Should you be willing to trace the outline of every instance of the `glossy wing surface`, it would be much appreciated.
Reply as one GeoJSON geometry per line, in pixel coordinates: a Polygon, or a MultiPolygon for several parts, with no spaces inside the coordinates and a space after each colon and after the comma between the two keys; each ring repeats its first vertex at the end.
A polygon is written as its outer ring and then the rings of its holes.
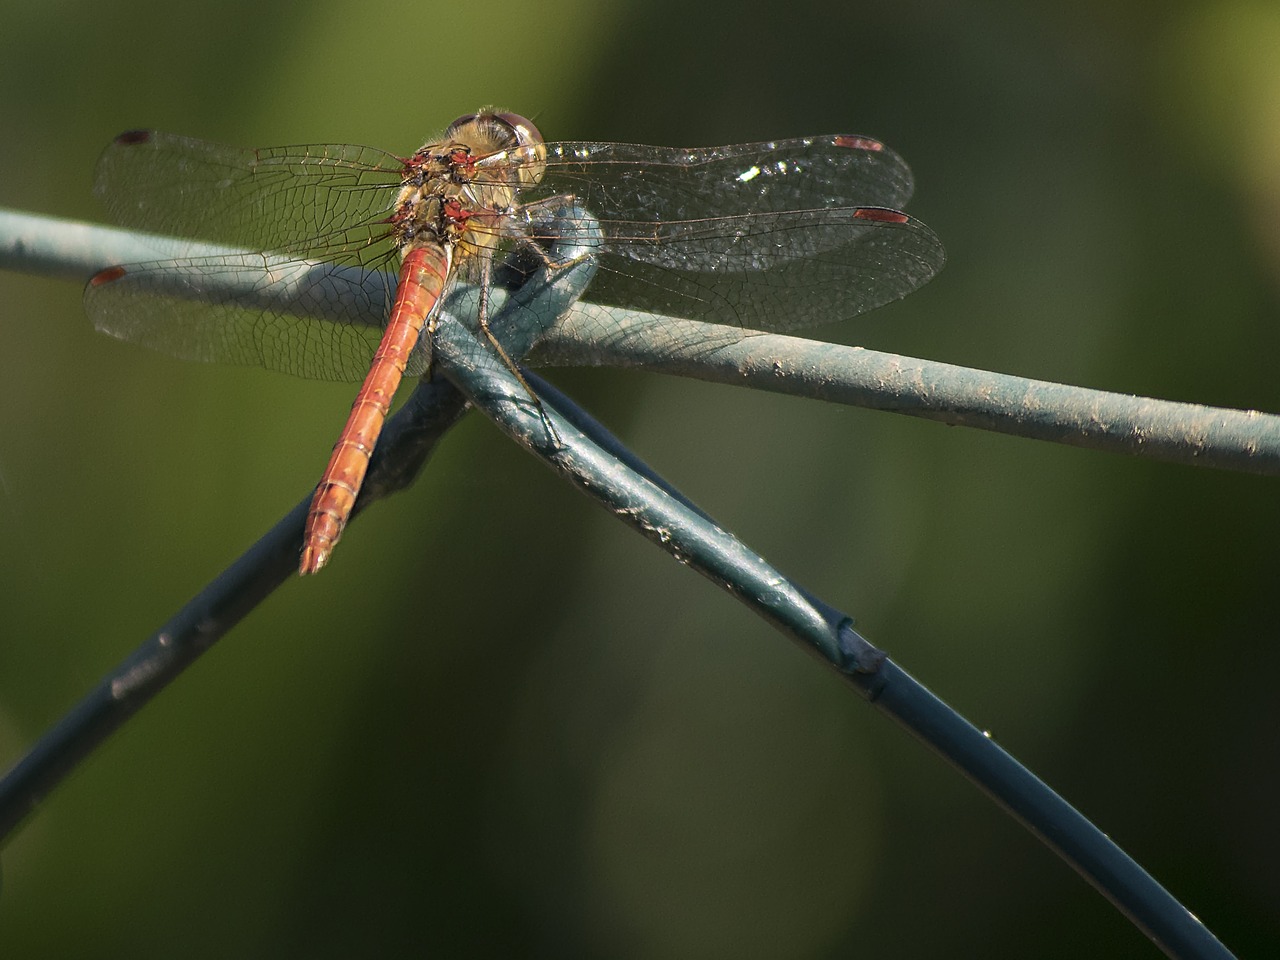
{"type": "MultiPolygon", "coordinates": [[[[394,296],[395,276],[392,272],[277,259],[250,254],[172,260],[114,268],[98,275],[85,289],[86,307],[97,328],[109,335],[187,360],[259,366],[312,379],[359,381],[368,370],[394,296]]],[[[422,356],[415,356],[407,371],[411,376],[426,372],[422,356]]]]}
{"type": "Polygon", "coordinates": [[[905,296],[936,274],[946,260],[940,240],[922,223],[895,211],[910,197],[913,180],[903,160],[879,143],[864,137],[832,136],[715,148],[688,149],[619,144],[551,144],[546,176],[527,197],[571,195],[600,220],[606,239],[599,256],[601,270],[586,296],[593,302],[756,329],[789,330],[850,317],[905,296]]]}
{"type": "Polygon", "coordinates": [[[178,258],[106,270],[85,289],[86,310],[99,331],[185,359],[260,366],[310,378],[359,380],[367,369],[392,303],[396,262],[385,222],[401,184],[403,161],[366,147],[334,145],[244,149],[157,132],[139,131],[121,135],[104,152],[96,169],[95,190],[117,222],[177,239],[157,241],[157,251],[178,258]],[[228,252],[200,256],[213,244],[225,244],[228,252]]]}
{"type": "Polygon", "coordinates": [[[125,226],[168,235],[218,243],[254,251],[267,250],[369,263],[386,234],[385,221],[399,190],[403,166],[401,159],[371,148],[345,145],[316,145],[254,149],[237,148],[159,132],[137,131],[118,136],[101,156],[96,169],[94,190],[115,220],[125,226]]]}
{"type": "MultiPolygon", "coordinates": [[[[604,240],[597,253],[600,270],[586,296],[596,303],[756,329],[790,330],[852,316],[904,296],[940,270],[946,257],[936,236],[918,221],[896,211],[912,194],[911,172],[896,154],[867,137],[831,136],[690,150],[625,144],[560,143],[547,145],[546,172],[539,185],[521,190],[519,208],[486,212],[470,221],[475,232],[494,230],[507,239],[564,236],[566,224],[546,226],[546,215],[570,198],[598,219],[604,240]]],[[[366,367],[392,301],[395,265],[386,222],[406,172],[406,160],[368,148],[336,145],[245,150],[149,131],[119,136],[99,161],[95,189],[121,224],[182,238],[163,248],[184,258],[105,271],[86,290],[88,312],[102,331],[188,359],[260,365],[308,377],[358,379],[366,367]],[[209,257],[196,239],[235,248],[209,257]]],[[[476,164],[481,171],[505,164],[507,181],[519,179],[513,156],[494,155],[476,164]]],[[[474,279],[482,274],[468,256],[459,256],[460,273],[474,279]]],[[[463,249],[495,249],[483,243],[463,249]]]]}

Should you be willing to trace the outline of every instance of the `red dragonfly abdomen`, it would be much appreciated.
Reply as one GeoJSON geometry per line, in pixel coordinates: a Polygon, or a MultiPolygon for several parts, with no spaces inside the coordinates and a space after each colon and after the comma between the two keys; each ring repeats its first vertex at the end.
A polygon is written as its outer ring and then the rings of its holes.
{"type": "Polygon", "coordinates": [[[402,261],[395,304],[375,356],[314,496],[307,519],[299,569],[301,574],[314,573],[324,566],[352,511],[373,451],[410,356],[441,295],[450,267],[450,250],[442,243],[413,245],[402,261]]]}

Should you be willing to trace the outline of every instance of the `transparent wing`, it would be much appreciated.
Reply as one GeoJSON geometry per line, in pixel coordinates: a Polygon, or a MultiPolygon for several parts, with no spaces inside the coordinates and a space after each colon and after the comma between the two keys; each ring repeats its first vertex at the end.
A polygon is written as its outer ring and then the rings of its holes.
{"type": "Polygon", "coordinates": [[[640,309],[652,313],[760,330],[785,331],[815,326],[853,317],[906,296],[934,277],[946,260],[940,240],[921,222],[882,208],[833,209],[743,216],[733,223],[745,232],[740,236],[725,236],[722,221],[665,224],[658,243],[666,248],[659,254],[647,249],[647,241],[621,232],[613,221],[601,225],[608,239],[599,259],[601,267],[586,296],[592,303],[640,309]]]}
{"type": "MultiPolygon", "coordinates": [[[[97,329],[109,335],[187,360],[259,366],[312,379],[359,381],[367,372],[395,293],[395,274],[383,270],[345,267],[248,254],[171,260],[113,268],[96,276],[85,289],[86,308],[97,329]]],[[[424,357],[416,354],[407,371],[412,376],[425,372],[424,357]]]]}
{"type": "MultiPolygon", "coordinates": [[[[925,225],[896,211],[912,194],[911,172],[897,155],[869,137],[830,136],[691,150],[621,144],[563,143],[547,145],[545,174],[538,185],[523,189],[516,209],[478,211],[470,222],[472,233],[493,232],[506,244],[565,236],[574,224],[546,224],[546,211],[582,206],[600,223],[599,270],[587,297],[597,303],[754,329],[794,329],[853,316],[905,295],[933,277],[945,261],[942,245],[925,225]]],[[[259,365],[308,377],[357,380],[365,370],[392,301],[394,254],[387,221],[410,162],[368,147],[324,145],[247,150],[152,132],[132,132],[115,139],[99,161],[95,189],[121,224],[182,238],[165,247],[180,259],[106,270],[86,289],[86,306],[97,328],[115,336],[189,359],[259,365]],[[197,239],[238,249],[207,257],[197,239]]],[[[457,260],[460,276],[481,277],[475,261],[503,244],[465,243],[457,260]]],[[[521,180],[516,157],[496,153],[476,165],[505,165],[504,179],[521,180]]]]}
{"type": "Polygon", "coordinates": [[[551,144],[547,173],[528,197],[572,196],[599,220],[605,237],[599,272],[586,296],[591,302],[756,329],[789,330],[851,317],[905,296],[929,280],[946,263],[942,243],[923,223],[898,212],[913,191],[910,171],[898,155],[870,138],[842,135],[703,149],[664,148],[625,144],[551,144]]]}
{"type": "Polygon", "coordinates": [[[335,258],[346,254],[367,262],[387,235],[385,220],[397,197],[405,161],[372,148],[346,145],[315,145],[253,149],[237,148],[154,131],[135,131],[118,136],[105,150],[96,166],[94,191],[116,221],[128,227],[255,250],[269,250],[335,258]]]}
{"type": "Polygon", "coordinates": [[[644,220],[692,220],[754,212],[770,212],[814,208],[870,206],[901,208],[912,196],[913,180],[908,166],[895,152],[872,138],[850,135],[829,135],[717,147],[683,148],[614,143],[554,143],[547,146],[547,172],[537,194],[573,193],[583,205],[603,211],[625,211],[626,218],[644,220]]]}
{"type": "Polygon", "coordinates": [[[105,270],[86,287],[85,306],[96,327],[104,333],[188,360],[255,365],[310,378],[358,381],[367,370],[393,299],[395,259],[386,221],[404,176],[404,160],[366,147],[334,145],[244,149],[157,132],[137,131],[118,136],[99,158],[94,189],[118,223],[176,238],[157,242],[158,251],[178,258],[105,270]],[[226,245],[227,254],[200,255],[213,244],[226,245]]]}

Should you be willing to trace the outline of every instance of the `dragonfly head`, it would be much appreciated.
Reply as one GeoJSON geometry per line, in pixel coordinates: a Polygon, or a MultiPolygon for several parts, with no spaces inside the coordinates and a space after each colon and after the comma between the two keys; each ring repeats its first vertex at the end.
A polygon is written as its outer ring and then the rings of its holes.
{"type": "Polygon", "coordinates": [[[479,158],[492,157],[496,160],[514,161],[509,168],[516,181],[512,186],[519,187],[532,186],[540,181],[545,171],[546,150],[541,134],[531,121],[517,114],[486,109],[478,113],[460,117],[451,124],[444,134],[444,140],[467,145],[473,155],[479,158]]]}

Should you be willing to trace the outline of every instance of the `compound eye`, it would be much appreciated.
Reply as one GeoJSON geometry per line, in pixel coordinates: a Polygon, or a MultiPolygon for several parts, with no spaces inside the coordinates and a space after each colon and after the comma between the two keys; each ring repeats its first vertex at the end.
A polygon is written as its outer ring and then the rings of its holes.
{"type": "Polygon", "coordinates": [[[497,113],[492,115],[511,128],[516,135],[520,144],[525,145],[543,142],[543,138],[539,131],[533,123],[525,117],[512,113],[497,113]]]}
{"type": "Polygon", "coordinates": [[[540,133],[531,121],[517,114],[484,110],[457,118],[443,134],[443,144],[453,149],[461,145],[469,148],[472,154],[482,158],[510,158],[516,161],[503,175],[503,179],[510,178],[513,186],[529,186],[540,182],[546,168],[546,148],[540,133]]]}

